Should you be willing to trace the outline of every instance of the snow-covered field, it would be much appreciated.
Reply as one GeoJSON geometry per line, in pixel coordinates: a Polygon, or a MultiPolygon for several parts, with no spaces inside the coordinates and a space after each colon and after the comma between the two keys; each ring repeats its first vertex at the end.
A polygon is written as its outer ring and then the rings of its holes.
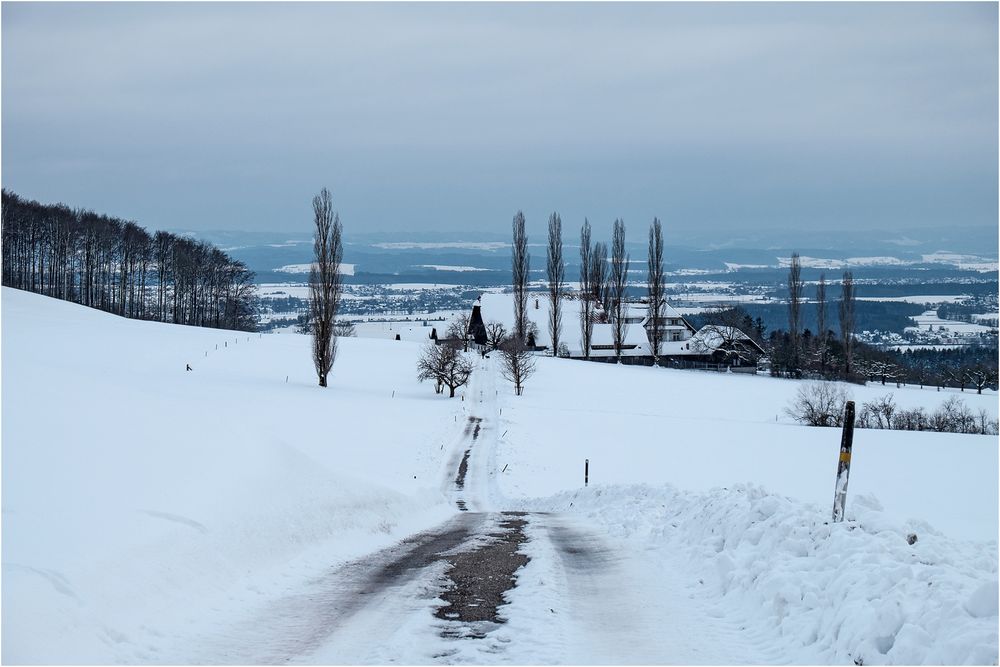
{"type": "Polygon", "coordinates": [[[959,335],[986,333],[997,330],[997,328],[976,323],[947,320],[939,318],[936,310],[928,310],[920,315],[912,317],[916,325],[905,330],[927,330],[932,327],[936,330],[945,329],[959,335]]]}
{"type": "Polygon", "coordinates": [[[151,662],[200,627],[279,591],[299,574],[361,555],[452,514],[436,486],[440,455],[435,437],[450,428],[454,406],[415,381],[416,343],[346,338],[326,391],[317,387],[306,336],[249,334],[126,320],[78,306],[5,288],[2,294],[3,661],[74,663],[151,662]]]}
{"type": "MultiPolygon", "coordinates": [[[[590,483],[671,483],[682,489],[702,492],[716,486],[753,482],[772,491],[831,508],[841,430],[800,426],[783,412],[802,384],[795,380],[722,373],[609,365],[547,358],[537,358],[537,369],[520,400],[508,400],[501,417],[506,436],[499,445],[498,461],[511,464],[502,480],[508,495],[538,497],[577,488],[582,484],[584,459],[590,458],[590,483]]],[[[850,488],[852,494],[875,494],[893,520],[923,519],[953,537],[995,541],[998,522],[997,437],[919,432],[856,430],[850,488]]],[[[857,405],[891,392],[901,410],[921,406],[932,410],[955,394],[975,412],[983,408],[995,419],[998,411],[997,394],[887,386],[875,383],[865,387],[846,385],[857,405]]]]}
{"type": "Polygon", "coordinates": [[[932,305],[960,303],[970,298],[968,295],[907,295],[909,296],[889,297],[874,296],[870,297],[861,296],[857,297],[858,300],[869,301],[907,303],[922,305],[928,304],[932,305]]]}
{"type": "MultiPolygon", "coordinates": [[[[527,509],[577,517],[579,523],[621,539],[625,570],[656,568],[661,575],[642,580],[641,608],[663,619],[678,618],[680,633],[667,621],[659,631],[674,634],[678,662],[846,664],[995,664],[997,660],[997,504],[998,442],[995,436],[856,430],[847,508],[847,523],[830,525],[840,430],[800,426],[780,413],[801,383],[784,379],[606,365],[541,357],[522,397],[501,389],[496,460],[499,494],[527,509]],[[706,654],[704,644],[687,645],[688,635],[722,634],[716,641],[739,649],[736,653],[706,654]],[[694,614],[731,621],[740,631],[687,627],[694,614]],[[583,488],[584,459],[589,459],[590,486],[583,488]],[[690,600],[691,610],[678,613],[677,598],[690,600]]],[[[892,391],[900,406],[936,406],[955,392],[872,386],[851,388],[858,403],[892,391]]],[[[997,415],[997,395],[964,394],[969,406],[997,415]]],[[[524,574],[546,578],[541,562],[524,574]]],[[[626,634],[626,645],[643,640],[626,634]]]]}
{"type": "MultiPolygon", "coordinates": [[[[425,320],[411,321],[358,322],[354,324],[356,335],[360,338],[373,338],[387,340],[394,340],[396,335],[400,335],[400,340],[423,344],[429,341],[432,332],[436,329],[438,336],[444,339],[448,326],[448,320],[427,319],[427,326],[422,325],[425,320]]],[[[428,318],[437,318],[443,316],[450,318],[455,315],[446,311],[428,314],[428,318]]]]}
{"type": "MultiPolygon", "coordinates": [[[[497,374],[497,354],[478,362],[472,385],[450,401],[415,381],[416,342],[343,338],[329,389],[317,389],[306,336],[248,334],[132,321],[6,288],[2,292],[3,376],[3,662],[188,663],[200,639],[225,640],[245,619],[266,618],[270,601],[294,599],[320,574],[455,515],[440,479],[453,479],[454,444],[469,416],[483,419],[468,473],[469,507],[486,511],[522,508],[533,512],[523,549],[530,557],[504,607],[508,621],[477,645],[441,637],[434,628],[432,584],[418,578],[405,590],[414,597],[387,617],[363,614],[352,627],[369,628],[299,659],[330,664],[354,655],[382,662],[589,663],[997,663],[997,437],[857,430],[845,524],[829,524],[840,431],[794,425],[781,411],[800,383],[761,377],[629,367],[539,357],[521,398],[497,374]],[[554,549],[559,534],[598,560],[578,573],[554,549]],[[584,458],[590,461],[590,487],[582,488],[584,458]]],[[[892,391],[900,407],[935,407],[953,392],[854,386],[857,402],[892,391]]],[[[970,407],[997,415],[997,396],[964,393],[970,407]]]]}
{"type": "MultiPolygon", "coordinates": [[[[276,272],[280,272],[292,274],[307,274],[311,271],[312,263],[298,263],[285,265],[272,269],[276,272]]],[[[339,274],[352,276],[355,275],[355,269],[356,265],[351,263],[341,263],[339,267],[339,274]]]]}
{"type": "Polygon", "coordinates": [[[383,249],[399,250],[416,249],[457,249],[474,250],[495,251],[510,247],[510,244],[505,242],[474,242],[461,241],[457,242],[387,242],[371,244],[375,247],[383,249]]]}
{"type": "Polygon", "coordinates": [[[425,264],[420,267],[433,269],[439,271],[466,272],[486,271],[490,269],[464,265],[445,265],[425,264]]]}

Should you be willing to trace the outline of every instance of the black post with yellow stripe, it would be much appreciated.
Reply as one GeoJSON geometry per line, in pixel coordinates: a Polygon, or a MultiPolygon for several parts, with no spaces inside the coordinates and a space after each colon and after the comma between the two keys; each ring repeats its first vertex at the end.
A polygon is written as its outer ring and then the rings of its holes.
{"type": "Polygon", "coordinates": [[[855,415],[855,404],[852,400],[846,402],[835,491],[835,497],[833,511],[833,522],[843,522],[852,452],[855,415]]]}

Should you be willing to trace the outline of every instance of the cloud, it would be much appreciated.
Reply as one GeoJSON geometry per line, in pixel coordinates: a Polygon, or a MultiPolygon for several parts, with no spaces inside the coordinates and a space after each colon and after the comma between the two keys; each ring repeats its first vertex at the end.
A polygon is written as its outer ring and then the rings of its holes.
{"type": "Polygon", "coordinates": [[[515,208],[598,216],[674,217],[724,228],[770,220],[904,227],[916,220],[995,224],[997,191],[997,7],[989,4],[553,4],[131,3],[9,4],[3,4],[3,161],[5,186],[44,200],[60,199],[134,217],[153,226],[271,229],[306,221],[309,198],[322,184],[332,187],[346,220],[383,230],[424,223],[456,228],[504,225],[515,208]]]}

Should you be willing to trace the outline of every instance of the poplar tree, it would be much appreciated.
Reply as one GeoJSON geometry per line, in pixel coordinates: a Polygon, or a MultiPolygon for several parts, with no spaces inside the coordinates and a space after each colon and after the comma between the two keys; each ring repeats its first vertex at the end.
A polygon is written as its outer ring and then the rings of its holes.
{"type": "Polygon", "coordinates": [[[549,287],[549,297],[550,305],[548,323],[553,356],[557,356],[561,338],[562,320],[561,300],[565,281],[565,266],[563,261],[562,248],[561,217],[556,213],[551,213],[548,225],[547,272],[549,287]]]}
{"type": "Polygon", "coordinates": [[[339,304],[342,287],[340,275],[340,267],[342,256],[342,229],[338,214],[334,212],[331,195],[324,187],[313,200],[315,229],[314,238],[314,260],[310,273],[310,308],[312,324],[313,358],[320,386],[327,387],[327,378],[336,357],[337,341],[334,335],[334,323],[339,304]]]}

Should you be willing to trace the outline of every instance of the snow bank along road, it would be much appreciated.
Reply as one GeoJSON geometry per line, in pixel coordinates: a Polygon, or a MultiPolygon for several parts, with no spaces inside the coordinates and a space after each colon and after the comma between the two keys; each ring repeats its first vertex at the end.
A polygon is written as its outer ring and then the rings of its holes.
{"type": "Polygon", "coordinates": [[[766,652],[766,641],[698,608],[684,595],[669,596],[670,577],[652,562],[614,547],[596,530],[559,513],[504,510],[495,481],[496,404],[495,373],[491,360],[482,360],[466,393],[468,416],[455,435],[441,478],[442,489],[451,497],[458,514],[437,527],[413,535],[388,548],[328,571],[302,584],[298,591],[267,603],[229,627],[208,629],[192,646],[186,661],[249,664],[319,663],[603,663],[734,663],[753,659],[777,662],[781,655],[766,652]]]}

